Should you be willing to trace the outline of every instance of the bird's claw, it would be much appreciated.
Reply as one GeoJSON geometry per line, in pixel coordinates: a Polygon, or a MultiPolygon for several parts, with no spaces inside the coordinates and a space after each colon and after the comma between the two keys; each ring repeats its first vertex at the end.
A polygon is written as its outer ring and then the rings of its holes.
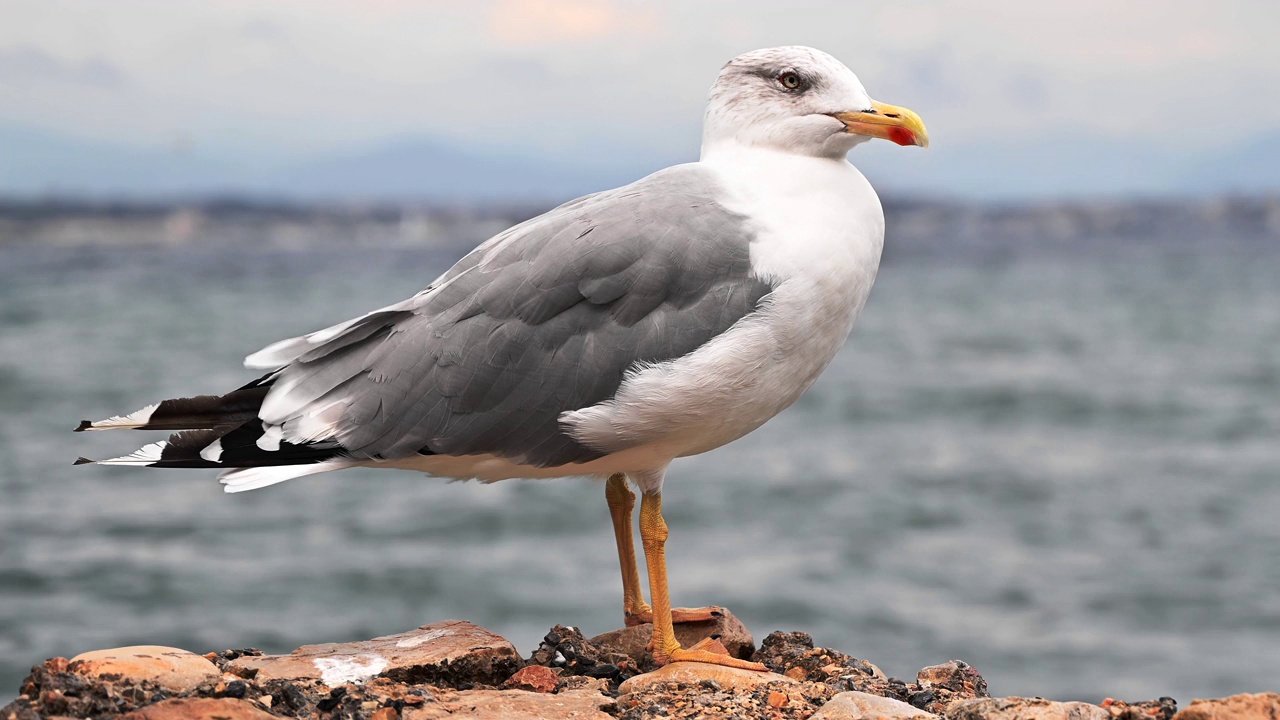
{"type": "Polygon", "coordinates": [[[762,664],[736,658],[730,655],[724,645],[717,638],[707,638],[688,648],[677,648],[666,654],[654,652],[655,661],[660,665],[664,665],[675,662],[698,662],[760,672],[768,672],[768,668],[762,664]]]}

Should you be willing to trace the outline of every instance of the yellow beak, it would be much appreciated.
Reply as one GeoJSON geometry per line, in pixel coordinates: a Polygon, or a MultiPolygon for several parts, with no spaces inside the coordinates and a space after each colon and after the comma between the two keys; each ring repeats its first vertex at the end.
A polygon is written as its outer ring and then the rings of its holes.
{"type": "Polygon", "coordinates": [[[832,113],[832,116],[844,123],[847,132],[865,135],[889,140],[903,146],[916,145],[922,147],[929,147],[928,133],[920,117],[914,112],[908,109],[873,101],[871,110],[865,111],[832,113]]]}

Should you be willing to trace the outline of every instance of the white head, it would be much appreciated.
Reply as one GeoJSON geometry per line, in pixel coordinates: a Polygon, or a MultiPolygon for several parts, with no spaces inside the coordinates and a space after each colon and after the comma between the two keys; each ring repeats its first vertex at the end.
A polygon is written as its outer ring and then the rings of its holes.
{"type": "Polygon", "coordinates": [[[856,145],[874,137],[887,138],[901,145],[928,146],[927,132],[920,118],[909,110],[872,101],[854,73],[833,57],[818,50],[799,45],[756,50],[736,57],[724,66],[710,91],[704,123],[703,153],[721,143],[767,147],[792,153],[821,157],[841,158],[856,145]]]}

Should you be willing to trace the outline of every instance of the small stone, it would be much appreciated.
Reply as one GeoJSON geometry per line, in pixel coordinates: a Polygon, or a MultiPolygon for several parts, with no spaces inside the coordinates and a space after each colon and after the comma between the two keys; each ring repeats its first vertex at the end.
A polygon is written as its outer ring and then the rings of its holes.
{"type": "Polygon", "coordinates": [[[370,716],[370,720],[396,720],[400,717],[400,713],[393,707],[386,707],[375,712],[370,716]]]}
{"type": "Polygon", "coordinates": [[[578,689],[552,694],[536,693],[520,690],[469,690],[465,691],[443,690],[435,694],[435,701],[418,708],[405,707],[403,720],[457,720],[462,717],[471,720],[544,720],[551,718],[570,720],[614,720],[613,716],[603,711],[614,706],[614,700],[595,691],[578,689]]]}
{"type": "MultiPolygon", "coordinates": [[[[725,609],[720,616],[702,622],[680,623],[674,626],[676,638],[685,649],[707,638],[716,637],[731,656],[741,659],[749,659],[755,650],[753,638],[743,623],[725,609]]],[[[591,638],[590,642],[604,652],[614,652],[629,656],[638,663],[651,656],[647,647],[652,637],[652,624],[642,624],[608,632],[591,638]]]]}
{"type": "Polygon", "coordinates": [[[122,720],[273,720],[274,716],[255,707],[246,701],[228,698],[217,699],[211,698],[179,698],[166,700],[140,709],[122,716],[122,720]]]}
{"type": "Polygon", "coordinates": [[[66,667],[69,671],[85,677],[110,680],[117,679],[125,683],[134,684],[150,681],[171,692],[177,693],[189,691],[206,682],[216,681],[221,674],[213,663],[201,656],[178,648],[158,646],[131,646],[84,653],[73,658],[66,667]]]}
{"type": "Polygon", "coordinates": [[[1184,709],[1174,716],[1174,720],[1274,720],[1280,717],[1280,693],[1269,692],[1254,694],[1240,694],[1218,699],[1195,699],[1184,709]]]}
{"type": "Polygon", "coordinates": [[[589,690],[603,694],[608,694],[610,686],[609,681],[601,678],[593,678],[586,676],[569,676],[560,679],[559,692],[563,692],[571,690],[589,690]]]}
{"type": "Polygon", "coordinates": [[[515,673],[501,686],[508,689],[516,689],[542,693],[549,693],[554,691],[559,682],[559,676],[553,669],[540,665],[529,665],[515,673]]]}
{"type": "Polygon", "coordinates": [[[698,662],[675,662],[662,667],[652,672],[636,676],[622,683],[618,690],[621,695],[639,691],[658,684],[675,683],[694,685],[709,679],[714,681],[721,687],[728,691],[748,690],[769,683],[796,683],[793,679],[774,673],[762,671],[756,671],[698,662]]]}
{"type": "Polygon", "coordinates": [[[1107,698],[1100,705],[1109,712],[1113,720],[1172,720],[1177,712],[1177,703],[1172,697],[1162,697],[1156,700],[1133,702],[1128,702],[1107,698]]]}
{"type": "Polygon", "coordinates": [[[224,696],[237,699],[244,698],[247,693],[248,688],[246,683],[242,680],[236,679],[226,684],[224,689],[221,692],[224,696]]]}
{"type": "Polygon", "coordinates": [[[940,687],[958,693],[962,693],[970,697],[987,697],[987,684],[975,668],[961,660],[951,660],[949,662],[924,668],[917,673],[917,681],[921,686],[930,687],[940,687]]]}
{"type": "Polygon", "coordinates": [[[365,701],[361,703],[361,709],[368,711],[369,710],[373,710],[379,707],[380,703],[377,701],[370,700],[372,701],[365,701]]]}
{"type": "Polygon", "coordinates": [[[1111,715],[1102,707],[1080,702],[1058,702],[1037,698],[1004,697],[1000,698],[981,698],[961,700],[953,703],[947,707],[946,716],[949,720],[1111,720],[1111,715]]]}
{"type": "Polygon", "coordinates": [[[785,676],[798,681],[806,681],[808,674],[804,667],[796,666],[787,670],[784,674],[785,676]]]}
{"type": "Polygon", "coordinates": [[[330,687],[351,683],[361,683],[377,675],[412,684],[428,683],[446,686],[456,683],[479,683],[497,685],[510,676],[521,664],[513,645],[503,638],[469,622],[448,620],[403,633],[358,642],[304,646],[285,656],[243,656],[230,661],[226,670],[259,683],[275,680],[318,680],[330,687]]]}
{"type": "Polygon", "coordinates": [[[781,692],[775,691],[771,691],[768,697],[768,702],[769,706],[775,709],[779,709],[785,705],[786,705],[789,699],[787,695],[781,692]]]}

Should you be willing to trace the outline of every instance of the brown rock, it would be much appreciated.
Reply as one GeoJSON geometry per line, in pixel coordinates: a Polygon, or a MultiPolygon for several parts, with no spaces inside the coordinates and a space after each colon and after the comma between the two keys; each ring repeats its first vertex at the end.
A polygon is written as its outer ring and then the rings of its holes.
{"type": "Polygon", "coordinates": [[[786,694],[776,691],[771,691],[768,697],[768,705],[774,709],[778,709],[786,705],[789,699],[786,694]]]}
{"type": "Polygon", "coordinates": [[[549,693],[555,690],[559,682],[559,676],[553,669],[540,665],[530,665],[515,673],[504,683],[503,687],[509,689],[516,689],[542,693],[549,693]]]}
{"type": "Polygon", "coordinates": [[[1256,694],[1241,694],[1219,699],[1195,699],[1184,709],[1174,716],[1174,720],[1274,720],[1280,717],[1280,693],[1269,692],[1256,694]]]}
{"type": "Polygon", "coordinates": [[[218,699],[208,698],[180,698],[167,700],[140,709],[122,716],[122,720],[274,720],[274,716],[258,708],[246,701],[227,698],[218,699]]]}
{"type": "Polygon", "coordinates": [[[429,683],[446,686],[459,682],[497,685],[507,679],[521,664],[514,646],[503,638],[469,622],[454,620],[447,620],[404,633],[364,641],[303,646],[284,656],[243,656],[229,662],[225,667],[229,672],[257,681],[314,679],[332,687],[350,683],[359,683],[379,675],[407,683],[429,683]]]}
{"type": "Polygon", "coordinates": [[[215,681],[222,675],[216,666],[202,656],[177,648],[158,646],[133,646],[88,652],[74,657],[66,667],[69,671],[86,677],[113,680],[117,679],[128,684],[139,684],[145,681],[153,682],[171,692],[188,692],[204,682],[215,681]]]}
{"type": "Polygon", "coordinates": [[[554,694],[535,693],[519,690],[481,690],[459,691],[443,690],[433,695],[435,700],[417,708],[405,708],[403,720],[442,720],[448,718],[456,720],[546,720],[551,718],[567,720],[614,720],[604,709],[613,707],[614,701],[598,692],[589,690],[572,690],[554,694]]]}
{"type": "Polygon", "coordinates": [[[916,675],[919,686],[941,688],[970,697],[988,697],[987,684],[977,670],[967,663],[959,660],[951,660],[949,662],[924,668],[916,675]]]}
{"type": "MultiPolygon", "coordinates": [[[[717,637],[731,656],[741,659],[749,659],[755,651],[754,640],[745,626],[728,611],[724,610],[722,616],[703,622],[675,624],[675,636],[682,646],[687,648],[706,638],[717,637]]],[[[638,663],[650,658],[651,654],[647,648],[652,636],[652,624],[643,624],[608,632],[591,638],[590,642],[604,652],[614,652],[629,656],[638,663]]]]}
{"type": "Polygon", "coordinates": [[[981,698],[956,701],[946,708],[945,716],[949,720],[1111,720],[1111,715],[1104,709],[1098,706],[1080,702],[1056,702],[1039,698],[1006,697],[1002,698],[981,698]]]}
{"type": "Polygon", "coordinates": [[[1177,712],[1177,703],[1172,697],[1162,697],[1156,700],[1133,702],[1128,702],[1107,698],[1099,705],[1107,710],[1113,720],[1172,720],[1177,712]]]}
{"type": "Polygon", "coordinates": [[[901,701],[857,691],[847,691],[835,695],[816,713],[812,716],[812,720],[937,720],[938,716],[927,712],[901,701]]]}
{"type": "Polygon", "coordinates": [[[622,683],[618,690],[620,694],[639,692],[655,685],[673,683],[692,685],[712,681],[720,688],[728,690],[748,690],[769,683],[794,684],[794,680],[775,673],[748,670],[698,662],[678,662],[669,664],[651,672],[636,676],[622,683]]]}
{"type": "Polygon", "coordinates": [[[397,720],[400,716],[399,712],[393,707],[386,707],[376,711],[370,716],[370,720],[397,720]]]}

